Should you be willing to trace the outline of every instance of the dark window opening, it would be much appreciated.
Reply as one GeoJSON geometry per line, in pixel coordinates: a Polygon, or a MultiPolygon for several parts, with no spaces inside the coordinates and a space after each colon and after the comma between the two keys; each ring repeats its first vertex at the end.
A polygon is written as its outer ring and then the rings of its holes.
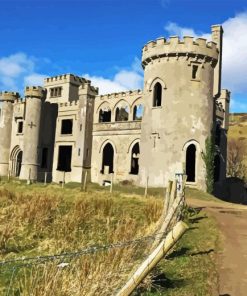
{"type": "Polygon", "coordinates": [[[161,106],[162,98],[162,87],[160,83],[158,82],[157,82],[154,87],[153,96],[153,107],[157,107],[161,106]]]}
{"type": "Polygon", "coordinates": [[[23,121],[19,121],[18,123],[18,127],[17,130],[18,134],[24,133],[23,132],[23,121]]]}
{"type": "Polygon", "coordinates": [[[58,157],[58,161],[57,170],[59,171],[70,172],[71,170],[71,164],[72,150],[72,146],[59,146],[58,157]]]}
{"type": "Polygon", "coordinates": [[[71,119],[64,119],[66,120],[62,120],[61,133],[62,134],[72,134],[73,124],[73,120],[71,119]]]}
{"type": "Polygon", "coordinates": [[[62,87],[58,87],[54,88],[51,88],[50,91],[50,96],[53,97],[60,97],[62,94],[62,87]]]}
{"type": "Polygon", "coordinates": [[[79,147],[78,151],[78,155],[79,157],[81,153],[81,149],[79,147]]]}
{"type": "Polygon", "coordinates": [[[48,164],[48,148],[43,148],[42,151],[42,157],[41,164],[41,168],[47,168],[48,164]]]}
{"type": "Polygon", "coordinates": [[[139,171],[139,158],[140,152],[139,143],[136,143],[133,147],[131,153],[131,172],[129,173],[136,175],[138,175],[139,171]]]}
{"type": "Polygon", "coordinates": [[[220,165],[221,161],[220,160],[220,156],[218,155],[216,155],[214,159],[214,182],[218,182],[220,178],[220,165]]]}
{"type": "Polygon", "coordinates": [[[135,106],[134,107],[133,114],[133,118],[134,122],[136,120],[142,120],[143,112],[143,106],[141,105],[137,105],[135,106]]]}
{"type": "Polygon", "coordinates": [[[129,112],[128,107],[120,107],[122,108],[117,108],[116,110],[115,121],[128,121],[129,116],[129,112]]]}
{"type": "Polygon", "coordinates": [[[110,168],[109,169],[109,173],[113,173],[114,155],[114,150],[111,144],[109,143],[107,144],[106,144],[103,150],[102,161],[102,168],[101,173],[107,173],[106,167],[110,168]]]}
{"type": "Polygon", "coordinates": [[[101,109],[99,113],[99,122],[111,122],[111,110],[103,110],[101,109]]]}
{"type": "Polygon", "coordinates": [[[16,164],[16,175],[14,176],[19,177],[20,175],[22,163],[22,160],[23,152],[21,151],[19,151],[18,155],[17,153],[16,164]]]}
{"type": "Polygon", "coordinates": [[[192,68],[192,79],[196,79],[197,78],[198,68],[200,68],[196,65],[193,65],[192,68]]]}
{"type": "Polygon", "coordinates": [[[196,159],[196,148],[194,144],[192,144],[188,146],[186,153],[186,169],[187,181],[190,182],[195,182],[195,177],[196,159]]]}
{"type": "Polygon", "coordinates": [[[215,144],[218,146],[220,146],[221,140],[221,125],[218,121],[216,124],[215,139],[215,144]]]}

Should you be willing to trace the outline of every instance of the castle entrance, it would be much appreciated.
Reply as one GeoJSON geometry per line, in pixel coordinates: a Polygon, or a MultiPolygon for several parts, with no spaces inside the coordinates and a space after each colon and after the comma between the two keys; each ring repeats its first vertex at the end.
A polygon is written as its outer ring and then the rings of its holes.
{"type": "Polygon", "coordinates": [[[131,172],[129,173],[136,175],[138,175],[139,171],[139,158],[140,152],[139,143],[136,143],[133,147],[131,153],[131,172]]]}
{"type": "Polygon", "coordinates": [[[196,160],[196,146],[194,144],[190,144],[187,149],[186,152],[186,169],[187,181],[190,182],[195,182],[195,178],[196,160]]]}
{"type": "Polygon", "coordinates": [[[10,158],[11,162],[11,175],[15,177],[19,177],[20,175],[22,165],[22,161],[23,153],[18,145],[12,151],[10,158]]]}

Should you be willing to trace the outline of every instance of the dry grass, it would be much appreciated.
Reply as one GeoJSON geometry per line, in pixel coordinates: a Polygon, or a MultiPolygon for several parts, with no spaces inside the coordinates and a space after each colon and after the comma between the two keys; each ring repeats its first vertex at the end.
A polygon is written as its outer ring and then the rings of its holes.
{"type": "MultiPolygon", "coordinates": [[[[112,196],[105,192],[81,193],[77,190],[72,190],[74,198],[63,196],[59,190],[41,189],[24,193],[21,187],[14,192],[6,187],[0,187],[0,260],[25,256],[33,256],[75,251],[91,245],[98,245],[115,243],[121,241],[127,241],[150,234],[153,230],[160,216],[162,208],[162,199],[150,198],[146,199],[136,196],[124,196],[120,194],[112,196]]],[[[5,294],[9,287],[9,295],[111,295],[126,280],[129,273],[144,256],[152,244],[144,242],[140,245],[99,252],[79,257],[74,257],[62,263],[69,263],[65,268],[58,267],[61,261],[48,262],[41,264],[17,268],[13,277],[11,265],[0,275],[1,294],[5,294]]]]}

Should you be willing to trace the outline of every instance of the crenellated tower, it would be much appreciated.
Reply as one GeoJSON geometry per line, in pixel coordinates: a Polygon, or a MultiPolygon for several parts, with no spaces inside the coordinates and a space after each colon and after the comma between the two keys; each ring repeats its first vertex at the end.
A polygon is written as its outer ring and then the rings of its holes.
{"type": "MultiPolygon", "coordinates": [[[[166,186],[169,179],[173,179],[175,173],[185,172],[188,176],[188,183],[205,190],[205,170],[201,155],[205,147],[205,140],[210,135],[214,118],[214,88],[215,82],[214,77],[219,58],[219,49],[216,43],[205,39],[186,36],[181,40],[176,35],[167,39],[161,38],[147,43],[144,47],[142,53],[142,63],[144,71],[144,85],[143,96],[145,108],[142,125],[140,167],[140,184],[144,186],[148,177],[150,186],[166,186]]],[[[212,32],[216,30],[214,25],[212,32]]],[[[223,32],[219,28],[218,32],[223,32]]]]}
{"type": "Polygon", "coordinates": [[[6,176],[8,175],[9,165],[9,160],[11,141],[12,122],[13,110],[13,102],[19,98],[19,93],[15,92],[0,92],[0,176],[6,176]]]}
{"type": "Polygon", "coordinates": [[[33,87],[25,87],[25,113],[24,130],[23,153],[22,166],[20,175],[20,179],[26,179],[37,180],[37,175],[39,163],[38,162],[38,155],[40,128],[41,108],[45,93],[43,88],[39,87],[33,87]]]}

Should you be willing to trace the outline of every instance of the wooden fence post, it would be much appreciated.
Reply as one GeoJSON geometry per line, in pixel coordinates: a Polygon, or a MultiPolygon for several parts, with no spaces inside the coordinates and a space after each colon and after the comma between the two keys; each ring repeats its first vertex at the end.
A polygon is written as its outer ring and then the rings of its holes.
{"type": "Polygon", "coordinates": [[[63,177],[62,188],[64,188],[65,182],[65,170],[63,173],[63,177]]]}
{"type": "Polygon", "coordinates": [[[134,274],[124,286],[117,294],[117,296],[129,296],[141,282],[147,275],[159,262],[175,244],[182,236],[188,228],[188,227],[184,222],[180,221],[175,226],[168,234],[166,237],[150,255],[139,267],[134,274]]]}
{"type": "Polygon", "coordinates": [[[149,176],[147,176],[146,183],[145,191],[144,196],[147,197],[148,191],[148,186],[149,176]]]}
{"type": "Polygon", "coordinates": [[[111,180],[110,189],[110,193],[112,193],[113,189],[113,173],[111,173],[111,180]]]}
{"type": "Polygon", "coordinates": [[[47,185],[47,172],[45,172],[44,185],[47,185]]]}
{"type": "Polygon", "coordinates": [[[83,191],[86,191],[87,177],[87,171],[85,171],[84,182],[83,187],[83,191]]]}

